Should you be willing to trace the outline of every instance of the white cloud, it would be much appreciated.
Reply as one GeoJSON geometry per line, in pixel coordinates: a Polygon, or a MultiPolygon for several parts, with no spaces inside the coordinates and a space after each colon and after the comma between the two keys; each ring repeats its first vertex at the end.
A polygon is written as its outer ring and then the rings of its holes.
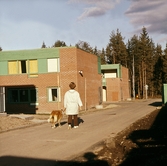
{"type": "Polygon", "coordinates": [[[78,17],[78,20],[82,20],[89,17],[96,17],[101,16],[105,14],[112,9],[119,3],[120,3],[120,0],[69,0],[69,3],[77,3],[84,4],[87,6],[84,9],[83,13],[78,17]]]}

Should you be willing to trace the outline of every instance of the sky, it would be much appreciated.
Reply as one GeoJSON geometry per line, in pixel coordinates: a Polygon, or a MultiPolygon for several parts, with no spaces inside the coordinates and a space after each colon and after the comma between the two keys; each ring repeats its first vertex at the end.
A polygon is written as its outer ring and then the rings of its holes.
{"type": "Polygon", "coordinates": [[[110,36],[113,31],[116,32],[118,28],[124,38],[125,45],[134,35],[140,35],[144,26],[147,30],[148,34],[155,44],[160,44],[164,50],[167,42],[167,0],[0,0],[0,46],[4,51],[11,50],[20,50],[41,48],[43,41],[47,47],[52,47],[57,40],[64,41],[67,46],[73,46],[80,41],[84,41],[94,48],[95,46],[100,50],[106,47],[109,42],[110,36]]]}

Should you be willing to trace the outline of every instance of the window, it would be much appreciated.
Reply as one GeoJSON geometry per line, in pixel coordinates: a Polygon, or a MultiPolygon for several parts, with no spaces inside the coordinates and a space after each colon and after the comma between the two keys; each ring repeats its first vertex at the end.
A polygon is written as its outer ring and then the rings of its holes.
{"type": "Polygon", "coordinates": [[[116,78],[116,73],[105,73],[104,76],[104,78],[116,78]]]}
{"type": "Polygon", "coordinates": [[[56,87],[52,87],[54,88],[48,88],[48,101],[51,102],[60,101],[60,88],[56,87]]]}
{"type": "Polygon", "coordinates": [[[23,61],[19,61],[20,74],[21,73],[27,73],[27,64],[25,60],[21,60],[23,61]]]}
{"type": "Polygon", "coordinates": [[[19,90],[10,90],[9,92],[9,96],[10,102],[18,102],[19,97],[17,96],[19,96],[18,91],[19,90]]]}
{"type": "Polygon", "coordinates": [[[20,60],[18,61],[9,61],[8,64],[8,70],[9,74],[19,74],[28,73],[33,76],[39,76],[37,75],[38,71],[38,65],[37,60],[20,60]]]}
{"type": "Polygon", "coordinates": [[[16,89],[10,88],[8,90],[8,102],[11,103],[36,103],[37,101],[37,89],[33,88],[23,88],[25,89],[19,88],[16,89]]]}
{"type": "Polygon", "coordinates": [[[28,102],[29,101],[28,96],[28,90],[22,89],[24,90],[19,90],[20,103],[21,102],[28,102]]]}
{"type": "Polygon", "coordinates": [[[60,69],[59,64],[59,58],[55,58],[57,59],[47,59],[48,71],[49,72],[59,72],[60,71],[59,67],[60,69]]]}
{"type": "Polygon", "coordinates": [[[29,60],[29,71],[30,77],[37,77],[38,75],[38,64],[37,60],[29,60]]]}
{"type": "Polygon", "coordinates": [[[18,72],[17,61],[9,61],[8,64],[8,70],[9,74],[17,74],[18,72]]]}

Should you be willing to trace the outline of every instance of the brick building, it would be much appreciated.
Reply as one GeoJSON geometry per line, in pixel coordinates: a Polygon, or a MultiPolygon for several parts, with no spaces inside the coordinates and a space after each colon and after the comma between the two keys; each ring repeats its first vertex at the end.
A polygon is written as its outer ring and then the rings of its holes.
{"type": "Polygon", "coordinates": [[[50,48],[29,50],[7,51],[0,51],[0,56],[0,112],[6,111],[8,113],[44,113],[49,112],[54,109],[59,109],[63,107],[63,98],[65,93],[69,88],[69,83],[73,81],[77,84],[76,90],[80,93],[81,99],[83,103],[83,109],[87,109],[93,107],[98,104],[102,101],[101,88],[102,87],[100,59],[95,55],[86,52],[76,48],[77,47],[64,47],[60,48],[50,48]]]}
{"type": "Polygon", "coordinates": [[[128,69],[124,67],[119,64],[112,64],[108,65],[101,65],[101,71],[103,75],[103,81],[102,79],[103,85],[103,102],[107,101],[108,102],[117,101],[121,101],[126,100],[131,97],[130,96],[129,82],[128,69]]]}

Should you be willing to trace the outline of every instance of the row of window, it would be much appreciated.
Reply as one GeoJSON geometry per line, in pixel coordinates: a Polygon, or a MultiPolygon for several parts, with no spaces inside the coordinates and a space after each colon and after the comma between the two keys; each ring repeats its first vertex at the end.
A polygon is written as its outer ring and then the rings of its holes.
{"type": "MultiPolygon", "coordinates": [[[[8,91],[8,103],[38,103],[38,89],[32,88],[9,88],[8,91]]],[[[59,96],[61,96],[60,92],[60,88],[56,87],[51,87],[53,88],[47,88],[47,96],[48,102],[58,102],[58,101],[60,102],[61,97],[59,96]]]]}
{"type": "MultiPolygon", "coordinates": [[[[8,61],[8,73],[11,74],[21,74],[25,73],[29,74],[33,76],[37,76],[38,72],[38,60],[36,59],[32,59],[34,60],[22,60],[8,61]]],[[[59,72],[59,58],[56,58],[52,59],[47,59],[47,71],[50,72],[59,72]]]]}

